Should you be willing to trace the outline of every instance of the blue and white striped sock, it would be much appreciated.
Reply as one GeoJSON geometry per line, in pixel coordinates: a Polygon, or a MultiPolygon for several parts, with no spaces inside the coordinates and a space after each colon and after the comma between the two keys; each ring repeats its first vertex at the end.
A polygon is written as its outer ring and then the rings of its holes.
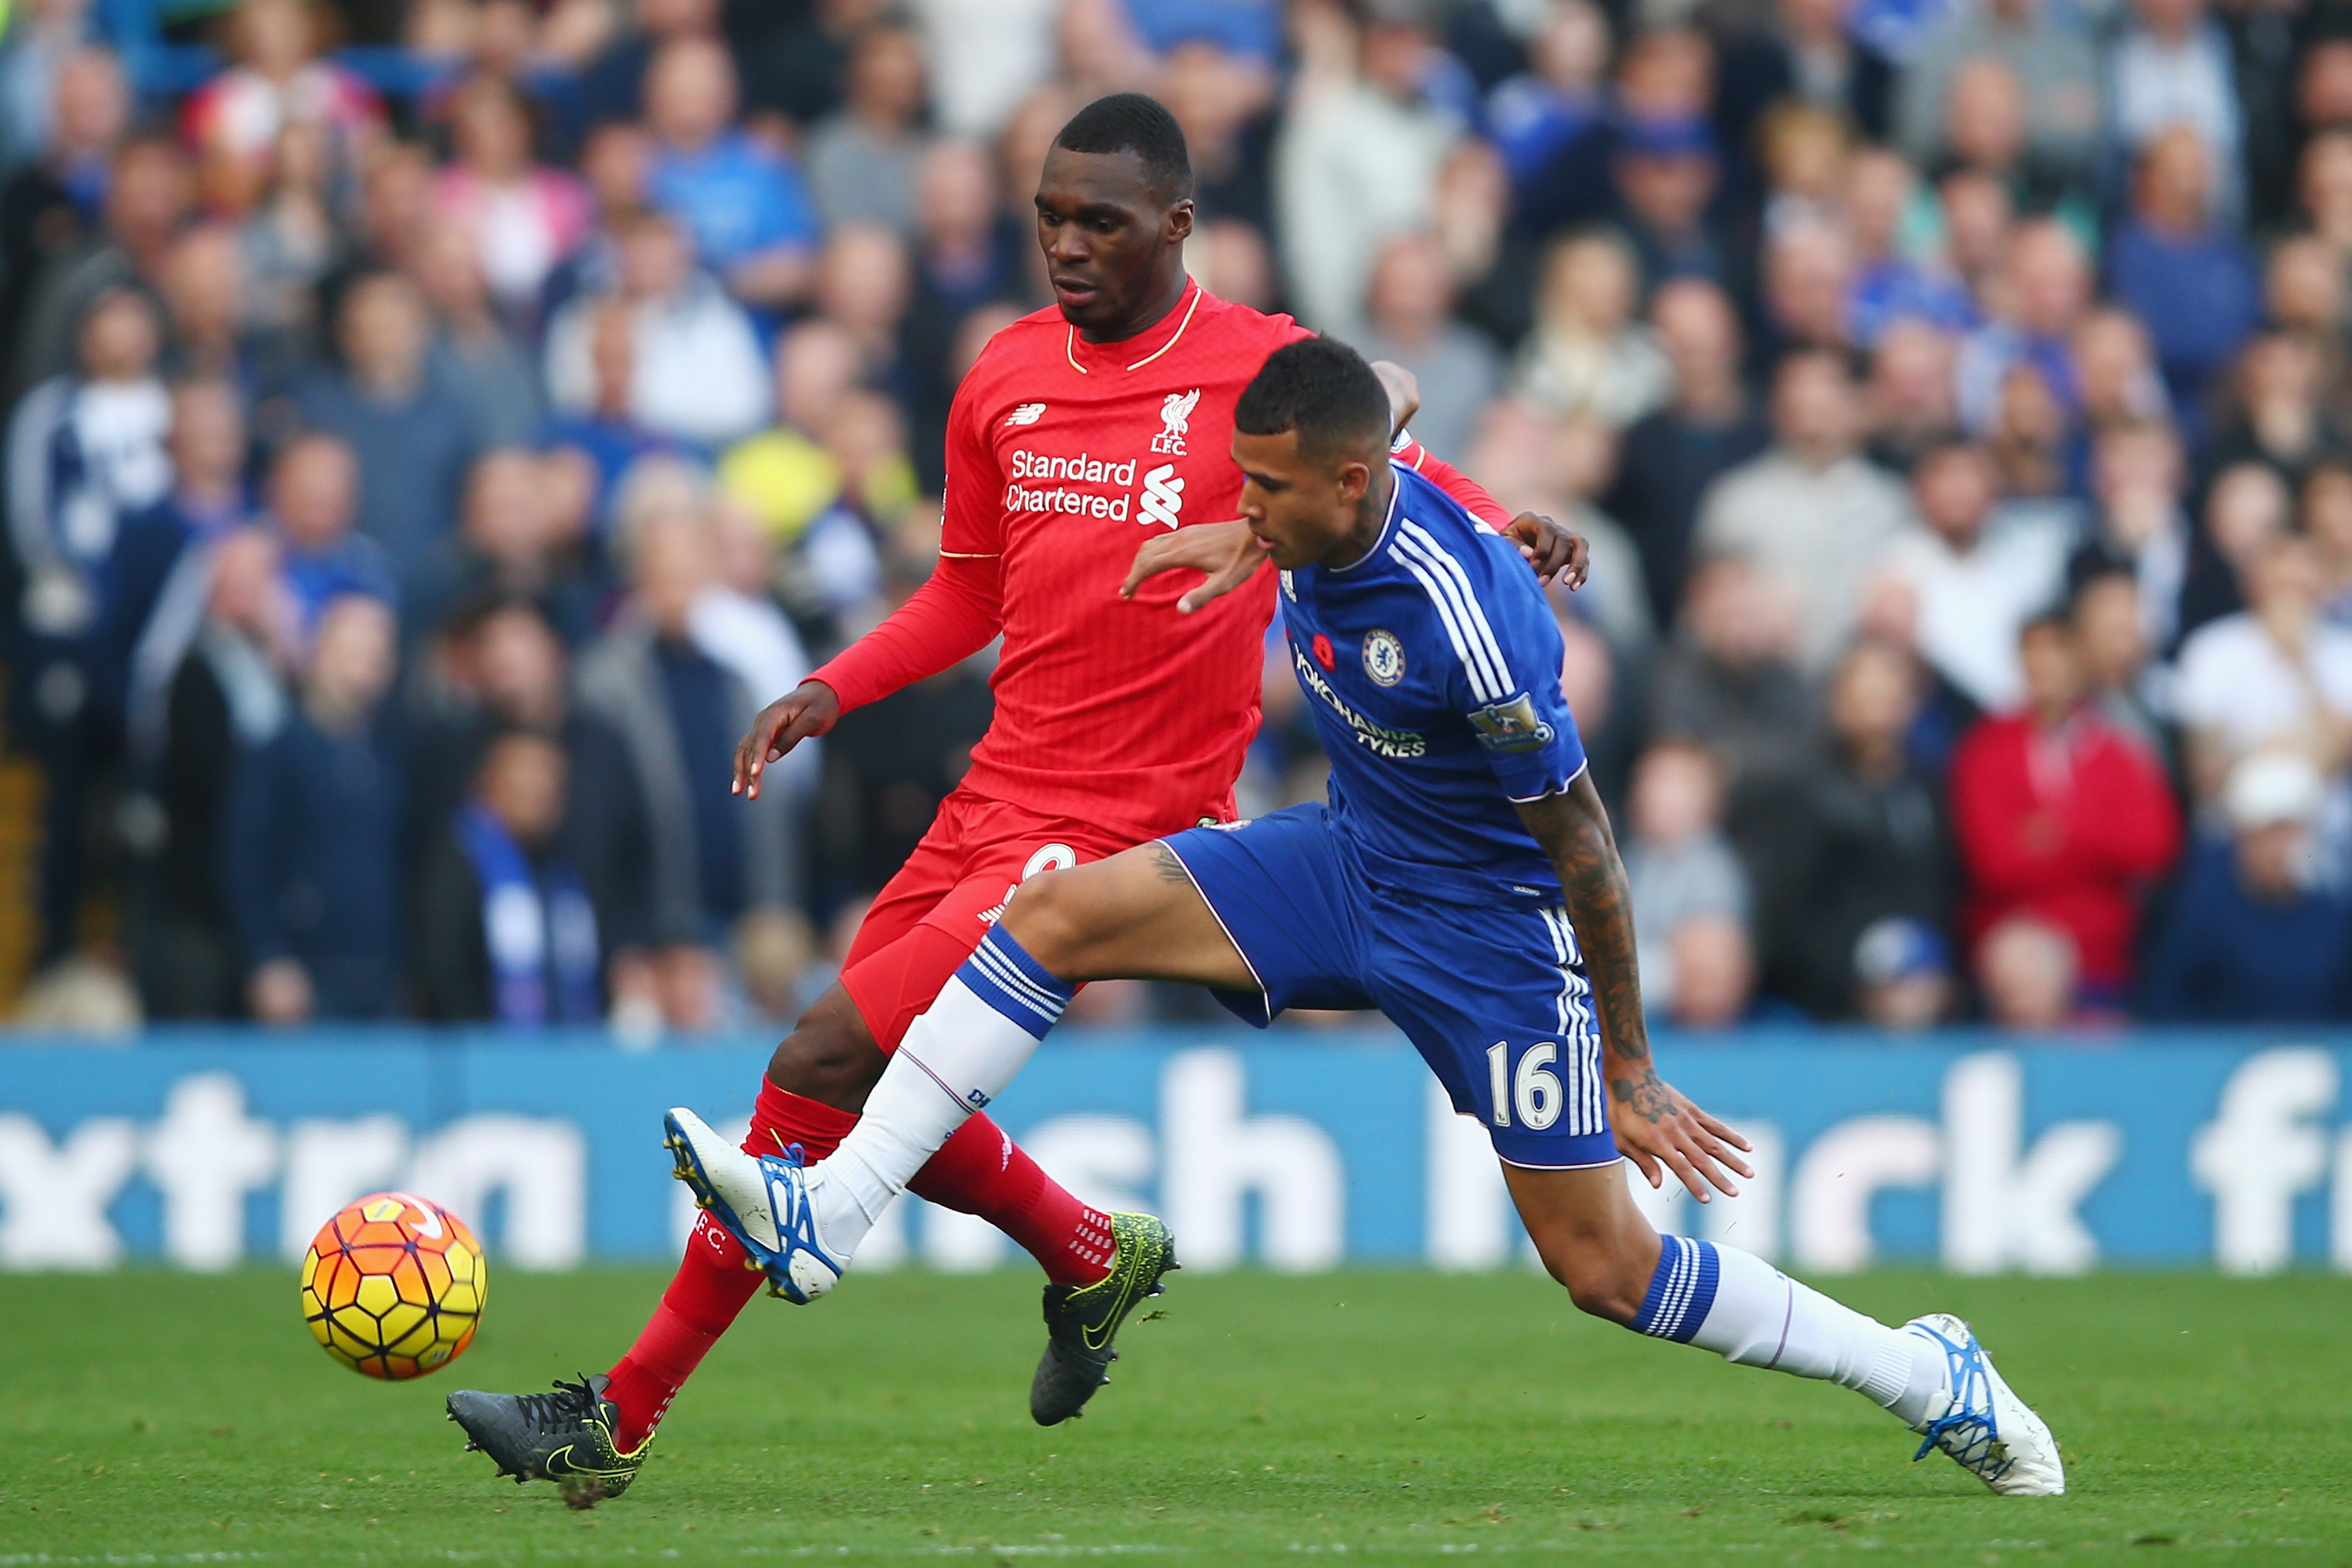
{"type": "Polygon", "coordinates": [[[1690,1342],[1712,1310],[1720,1280],[1720,1261],[1717,1248],[1709,1242],[1662,1234],[1660,1259],[1641,1307],[1630,1326],[1637,1332],[1681,1342],[1690,1342]]]}
{"type": "Polygon", "coordinates": [[[1632,1328],[1636,1331],[1717,1352],[1730,1361],[1837,1383],[1854,1389],[1916,1426],[1944,1384],[1944,1357],[1919,1337],[1879,1323],[1790,1279],[1760,1258],[1738,1248],[1688,1237],[1661,1236],[1661,1258],[1632,1328]]]}
{"type": "Polygon", "coordinates": [[[970,1115],[984,1108],[1008,1085],[1065,1010],[1075,990],[1045,969],[1002,927],[992,929],[909,1029],[868,1097],[859,1120],[835,1152],[812,1173],[809,1199],[828,1245],[845,1253],[970,1115]]]}
{"type": "Polygon", "coordinates": [[[1059,1019],[1076,990],[1048,973],[1003,927],[993,927],[953,978],[1034,1037],[1040,1039],[1059,1019]]]}

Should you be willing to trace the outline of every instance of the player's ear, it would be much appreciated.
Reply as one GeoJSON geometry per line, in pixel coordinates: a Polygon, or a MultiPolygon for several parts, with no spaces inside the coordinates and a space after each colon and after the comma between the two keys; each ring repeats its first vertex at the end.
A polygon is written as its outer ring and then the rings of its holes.
{"type": "Polygon", "coordinates": [[[1371,468],[1359,459],[1342,463],[1336,475],[1339,496],[1343,504],[1352,507],[1361,501],[1370,484],[1371,468]]]}
{"type": "Polygon", "coordinates": [[[1163,231],[1168,244],[1180,244],[1194,231],[1195,205],[1192,198],[1188,196],[1180,199],[1168,208],[1163,220],[1163,231]]]}

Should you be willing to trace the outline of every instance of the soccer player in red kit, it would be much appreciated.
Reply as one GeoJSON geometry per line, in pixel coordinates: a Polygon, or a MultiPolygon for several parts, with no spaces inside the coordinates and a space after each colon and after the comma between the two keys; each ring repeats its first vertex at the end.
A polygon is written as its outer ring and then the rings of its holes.
{"type": "MultiPolygon", "coordinates": [[[[947,433],[947,488],[940,563],[899,611],[763,712],[736,755],[737,789],[756,796],[764,766],[856,708],[937,673],[1002,638],[992,723],[924,839],[866,913],[838,984],[813,1006],[772,1058],[744,1148],[820,1160],[839,1143],[901,1036],[971,952],[1024,879],[1234,815],[1233,784],[1258,724],[1265,636],[1276,590],[1237,507],[1243,478],[1228,455],[1234,404],[1276,347],[1307,334],[1296,322],[1215,299],[1185,277],[1181,256],[1193,216],[1182,134],[1162,105],[1123,93],[1087,105],[1060,132],[1044,167],[1035,206],[1055,303],[995,335],[957,390],[947,433]]],[[[991,1220],[1033,1253],[1045,1269],[1049,1344],[1032,1387],[1032,1415],[1046,1426],[1075,1415],[1105,1378],[1117,1327],[1175,1263],[1167,1229],[1150,1215],[1100,1214],[1055,1184],[984,1115],[973,1115],[911,1184],[925,1199],[991,1220]]],[[[626,1488],[671,1397],[761,1281],[739,1243],[706,1214],[653,1321],[613,1372],[538,1395],[452,1394],[449,1412],[509,1475],[554,1480],[582,1506],[626,1488]]],[[[1511,519],[1475,486],[1405,442],[1399,452],[1498,529],[1514,532],[1539,572],[1580,571],[1580,542],[1538,519],[1511,519]]]]}

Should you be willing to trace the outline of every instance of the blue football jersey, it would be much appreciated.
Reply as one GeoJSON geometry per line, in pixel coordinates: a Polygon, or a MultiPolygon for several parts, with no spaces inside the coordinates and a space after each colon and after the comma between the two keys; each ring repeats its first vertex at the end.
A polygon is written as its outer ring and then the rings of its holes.
{"type": "Polygon", "coordinates": [[[1280,598],[1293,665],[1332,765],[1329,791],[1334,817],[1375,878],[1445,898],[1559,904],[1563,895],[1547,857],[1523,826],[1514,805],[1563,789],[1585,766],[1585,752],[1559,683],[1564,643],[1540,585],[1516,548],[1423,477],[1392,464],[1395,487],[1382,531],[1370,552],[1344,568],[1312,566],[1283,574],[1280,598]]]}

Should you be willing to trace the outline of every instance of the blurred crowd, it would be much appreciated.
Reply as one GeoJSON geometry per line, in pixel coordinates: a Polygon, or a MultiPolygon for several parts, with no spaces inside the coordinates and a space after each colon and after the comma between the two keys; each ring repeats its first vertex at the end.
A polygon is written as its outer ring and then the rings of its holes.
{"type": "MultiPolygon", "coordinates": [[[[1213,291],[1338,334],[1418,376],[1421,437],[1514,508],[1549,512],[1591,540],[1591,585],[1558,595],[1569,689],[1627,852],[1651,1005],[1685,1028],[1779,1019],[2067,1024],[2352,1017],[2352,5],[2344,0],[18,0],[0,42],[0,391],[6,408],[5,739],[38,769],[35,1016],[591,1022],[646,1034],[790,1015],[824,985],[863,906],[920,836],[990,716],[987,657],[851,716],[747,804],[730,796],[731,750],[752,713],[912,592],[936,555],[946,407],[987,336],[1045,300],[1028,200],[1053,133],[1092,96],[1139,88],[1167,101],[1190,138],[1200,213],[1187,263],[1213,291]]],[[[1316,795],[1323,766],[1283,661],[1269,659],[1266,721],[1241,787],[1245,813],[1316,795]]],[[[1103,985],[1083,1005],[1097,1020],[1192,1014],[1186,994],[1103,985]]]]}

